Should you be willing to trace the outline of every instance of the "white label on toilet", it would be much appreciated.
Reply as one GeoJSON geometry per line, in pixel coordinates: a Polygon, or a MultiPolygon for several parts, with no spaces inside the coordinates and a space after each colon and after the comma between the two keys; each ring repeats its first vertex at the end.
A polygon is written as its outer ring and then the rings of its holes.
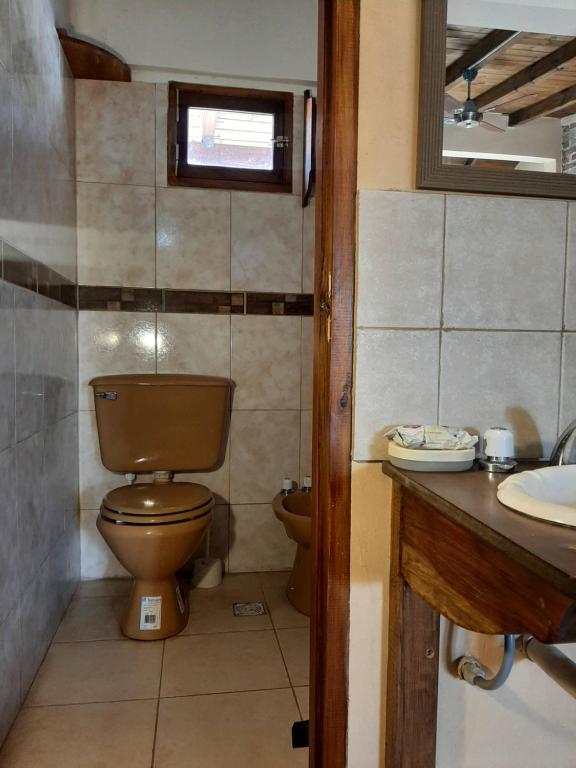
{"type": "Polygon", "coordinates": [[[176,596],[179,608],[181,613],[183,614],[185,610],[185,607],[183,599],[181,593],[180,587],[178,584],[176,587],[176,596]]]}
{"type": "Polygon", "coordinates": [[[143,596],[141,599],[140,624],[140,630],[159,630],[161,627],[161,616],[162,596],[143,596]]]}

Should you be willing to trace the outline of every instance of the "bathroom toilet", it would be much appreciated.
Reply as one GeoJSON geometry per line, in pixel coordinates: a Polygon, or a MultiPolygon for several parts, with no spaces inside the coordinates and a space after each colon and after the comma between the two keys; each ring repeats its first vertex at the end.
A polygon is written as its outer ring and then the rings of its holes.
{"type": "Polygon", "coordinates": [[[311,493],[296,491],[287,495],[279,494],[273,499],[273,508],[276,516],[284,525],[287,535],[298,545],[293,566],[287,588],[287,596],[292,605],[300,612],[308,616],[311,614],[311,590],[312,580],[310,555],[312,498],[311,493]]]}
{"type": "Polygon", "coordinates": [[[216,470],[224,460],[228,430],[233,382],[225,378],[184,375],[158,375],[101,376],[92,380],[102,464],[110,471],[127,474],[152,474],[153,482],[136,483],[113,489],[103,499],[97,523],[97,528],[118,560],[134,578],[132,590],[121,624],[122,633],[130,638],[149,640],[165,638],[176,634],[184,628],[188,619],[187,594],[181,590],[176,574],[194,553],[210,526],[214,501],[212,492],[204,485],[188,482],[172,482],[174,472],[207,472],[216,470]]]}

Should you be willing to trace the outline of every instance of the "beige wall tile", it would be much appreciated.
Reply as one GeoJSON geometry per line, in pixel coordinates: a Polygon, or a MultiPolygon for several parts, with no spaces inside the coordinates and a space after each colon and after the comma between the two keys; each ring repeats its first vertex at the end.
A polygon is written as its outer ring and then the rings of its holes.
{"type": "Polygon", "coordinates": [[[444,309],[444,324],[449,327],[464,328],[558,330],[562,327],[562,311],[566,238],[566,206],[565,202],[479,196],[448,196],[446,218],[446,255],[444,309]]]}
{"type": "Polygon", "coordinates": [[[292,566],[297,546],[288,537],[282,524],[275,516],[271,504],[256,504],[238,505],[234,504],[231,509],[229,566],[231,572],[245,572],[266,571],[289,568],[292,566]]]}
{"type": "Polygon", "coordinates": [[[94,402],[92,389],[89,385],[89,381],[96,376],[111,374],[138,373],[154,373],[156,368],[156,328],[155,315],[151,313],[105,312],[81,311],[79,315],[79,406],[81,410],[94,410],[94,402]]]}
{"type": "Polygon", "coordinates": [[[300,358],[301,340],[301,319],[297,317],[243,316],[232,316],[232,378],[236,384],[234,400],[234,409],[298,409],[300,405],[300,373],[297,362],[300,358]]]}
{"type": "Polygon", "coordinates": [[[538,458],[549,454],[556,436],[559,404],[558,400],[560,369],[560,334],[528,332],[447,332],[443,334],[442,345],[440,405],[440,423],[472,428],[482,434],[487,428],[497,425],[508,426],[515,434],[517,452],[520,457],[538,458]]]}
{"type": "Polygon", "coordinates": [[[564,318],[565,328],[569,330],[576,330],[576,203],[572,202],[568,204],[568,233],[567,252],[566,275],[565,302],[564,318]]]}
{"type": "Polygon", "coordinates": [[[562,374],[560,406],[559,431],[562,432],[576,417],[576,334],[572,333],[566,333],[563,338],[562,374]]]}
{"type": "Polygon", "coordinates": [[[305,768],[308,764],[308,755],[305,749],[293,750],[287,735],[298,714],[291,689],[247,692],[161,700],[155,755],[157,768],[178,768],[190,761],[190,755],[195,755],[199,765],[223,768],[273,768],[305,768]],[[222,738],[222,723],[226,723],[225,739],[222,738]]]}
{"type": "Polygon", "coordinates": [[[125,83],[94,80],[81,80],[76,83],[77,177],[80,181],[87,181],[150,186],[155,186],[155,85],[146,83],[125,83]]]}
{"type": "Polygon", "coordinates": [[[78,213],[78,279],[81,284],[94,285],[117,285],[127,287],[153,287],[155,283],[155,215],[154,211],[155,189],[105,184],[89,184],[79,183],[77,189],[78,213]]]}
{"type": "Polygon", "coordinates": [[[357,333],[356,350],[356,371],[353,456],[356,460],[385,458],[387,451],[387,440],[384,436],[391,426],[399,424],[422,424],[437,423],[439,346],[439,331],[400,331],[362,330],[357,333]]]}
{"type": "Polygon", "coordinates": [[[156,134],[155,138],[156,146],[156,187],[167,187],[167,122],[168,100],[168,85],[164,83],[157,83],[155,95],[156,97],[156,134]]]}
{"type": "Polygon", "coordinates": [[[405,327],[438,327],[440,320],[444,231],[444,210],[445,200],[443,195],[390,192],[362,191],[359,197],[357,320],[358,326],[405,327]]]}
{"type": "Polygon", "coordinates": [[[302,249],[302,211],[299,196],[256,193],[232,192],[232,290],[296,292],[301,291],[302,249]]]}
{"type": "Polygon", "coordinates": [[[182,314],[158,314],[158,373],[183,373],[230,377],[230,316],[182,314]]]}
{"type": "Polygon", "coordinates": [[[230,290],[230,192],[221,190],[169,188],[164,189],[158,188],[156,199],[156,237],[157,283],[158,287],[210,290],[230,290]]]}
{"type": "Polygon", "coordinates": [[[0,765],[21,768],[29,766],[42,766],[46,768],[75,768],[85,763],[87,755],[97,755],[101,765],[120,765],[124,768],[140,768],[151,763],[157,705],[156,701],[135,701],[54,707],[27,708],[22,711],[0,757],[0,765]]]}
{"type": "Polygon", "coordinates": [[[236,504],[245,504],[270,503],[281,488],[283,477],[298,478],[299,467],[300,411],[236,411],[232,414],[230,459],[231,469],[231,503],[236,504]]]}
{"type": "Polygon", "coordinates": [[[300,484],[302,485],[305,476],[312,476],[312,410],[303,410],[301,413],[301,427],[300,450],[300,484]]]}
{"type": "Polygon", "coordinates": [[[303,254],[302,277],[302,291],[305,293],[314,293],[314,271],[315,249],[315,200],[313,197],[308,206],[303,211],[303,254]]]}
{"type": "Polygon", "coordinates": [[[314,321],[312,317],[302,317],[302,363],[301,386],[301,408],[311,408],[313,399],[313,380],[314,348],[314,321]]]}

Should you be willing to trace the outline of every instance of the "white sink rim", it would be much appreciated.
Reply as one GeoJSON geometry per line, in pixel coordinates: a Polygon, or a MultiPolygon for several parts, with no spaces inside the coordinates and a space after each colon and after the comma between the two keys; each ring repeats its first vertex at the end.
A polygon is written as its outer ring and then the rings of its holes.
{"type": "Polygon", "coordinates": [[[501,503],[515,511],[545,522],[572,528],[576,528],[576,465],[564,465],[531,470],[512,475],[502,482],[497,488],[497,498],[501,503]]]}

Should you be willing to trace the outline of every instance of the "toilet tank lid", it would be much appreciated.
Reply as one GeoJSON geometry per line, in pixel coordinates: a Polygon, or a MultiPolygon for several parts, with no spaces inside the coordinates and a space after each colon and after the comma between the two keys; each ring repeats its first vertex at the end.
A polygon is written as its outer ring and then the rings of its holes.
{"type": "Polygon", "coordinates": [[[123,385],[136,386],[140,385],[147,386],[189,386],[232,387],[233,383],[230,379],[222,377],[205,376],[186,374],[121,374],[117,375],[108,375],[96,377],[89,382],[91,387],[101,386],[105,387],[123,385]]]}

